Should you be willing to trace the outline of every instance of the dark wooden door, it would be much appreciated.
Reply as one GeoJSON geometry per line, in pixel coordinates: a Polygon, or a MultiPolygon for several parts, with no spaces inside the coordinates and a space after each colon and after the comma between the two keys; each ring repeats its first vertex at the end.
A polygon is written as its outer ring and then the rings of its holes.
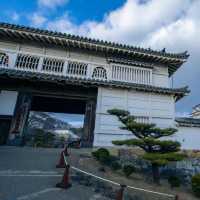
{"type": "Polygon", "coordinates": [[[0,145],[3,145],[7,143],[7,141],[9,133],[11,120],[9,119],[0,119],[0,145]]]}

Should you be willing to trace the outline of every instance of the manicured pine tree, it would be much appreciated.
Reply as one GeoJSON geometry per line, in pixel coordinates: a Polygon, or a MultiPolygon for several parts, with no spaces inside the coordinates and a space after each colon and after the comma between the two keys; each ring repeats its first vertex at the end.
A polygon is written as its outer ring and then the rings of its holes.
{"type": "Polygon", "coordinates": [[[155,183],[160,184],[160,179],[159,166],[163,166],[172,161],[178,161],[183,160],[185,156],[179,152],[181,146],[179,142],[170,140],[160,140],[161,138],[174,135],[178,131],[173,128],[166,128],[162,129],[157,127],[153,124],[140,123],[135,121],[135,117],[131,115],[128,111],[117,109],[108,110],[109,114],[117,116],[119,120],[124,126],[119,128],[127,130],[132,132],[135,138],[126,140],[113,141],[112,143],[116,145],[138,146],[143,149],[145,153],[144,152],[143,159],[150,161],[152,168],[153,179],[155,183]]]}

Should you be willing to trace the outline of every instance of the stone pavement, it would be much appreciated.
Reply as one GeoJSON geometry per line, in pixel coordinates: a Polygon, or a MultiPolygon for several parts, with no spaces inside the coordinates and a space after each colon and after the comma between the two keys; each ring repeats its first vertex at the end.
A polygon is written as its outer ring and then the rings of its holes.
{"type": "Polygon", "coordinates": [[[55,166],[58,160],[61,149],[48,149],[42,148],[20,147],[15,147],[1,146],[0,149],[0,200],[104,200],[105,198],[94,192],[92,188],[76,184],[78,183],[73,183],[73,185],[70,189],[66,190],[60,189],[54,187],[56,183],[60,182],[63,173],[63,169],[56,169],[55,166]]]}

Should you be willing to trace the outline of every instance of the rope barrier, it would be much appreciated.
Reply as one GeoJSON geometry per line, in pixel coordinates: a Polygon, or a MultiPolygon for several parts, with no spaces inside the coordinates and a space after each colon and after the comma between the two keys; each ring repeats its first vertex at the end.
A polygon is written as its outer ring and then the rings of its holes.
{"type": "Polygon", "coordinates": [[[120,186],[120,184],[116,182],[103,178],[95,175],[91,173],[89,173],[87,172],[72,166],[71,167],[71,168],[77,171],[81,172],[85,174],[96,178],[96,179],[103,180],[103,181],[111,183],[115,185],[120,186]]]}
{"type": "MultiPolygon", "coordinates": [[[[145,189],[143,188],[139,188],[127,185],[122,185],[125,187],[135,190],[146,192],[146,193],[150,193],[162,196],[170,197],[171,198],[175,198],[175,200],[177,196],[175,195],[164,193],[154,191],[145,189]]],[[[114,185],[121,186],[123,186],[119,183],[115,182],[108,179],[103,178],[93,174],[80,169],[73,166],[71,166],[69,167],[76,171],[86,174],[86,175],[91,176],[95,178],[103,181],[108,182],[114,185]]],[[[66,157],[63,151],[63,155],[66,166],[69,166],[68,161],[67,163],[66,157]]]]}
{"type": "Polygon", "coordinates": [[[159,195],[168,197],[175,198],[175,195],[163,193],[154,191],[148,190],[141,188],[139,188],[131,186],[128,186],[126,187],[132,189],[142,191],[149,193],[151,193],[159,195]]]}

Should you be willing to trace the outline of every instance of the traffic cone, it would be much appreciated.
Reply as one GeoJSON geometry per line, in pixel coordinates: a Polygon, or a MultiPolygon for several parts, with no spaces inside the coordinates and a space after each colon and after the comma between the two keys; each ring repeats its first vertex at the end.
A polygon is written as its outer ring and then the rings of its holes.
{"type": "Polygon", "coordinates": [[[56,168],[65,168],[65,164],[64,155],[67,156],[69,156],[67,145],[64,150],[61,152],[59,162],[56,166],[56,168]]]}
{"type": "Polygon", "coordinates": [[[70,166],[68,165],[66,165],[65,168],[64,175],[63,173],[62,181],[61,182],[56,184],[56,187],[66,189],[72,186],[70,182],[69,181],[69,170],[70,166]]]}
{"type": "Polygon", "coordinates": [[[124,190],[126,187],[126,185],[120,185],[120,188],[116,196],[116,200],[123,200],[123,196],[124,190]]]}

